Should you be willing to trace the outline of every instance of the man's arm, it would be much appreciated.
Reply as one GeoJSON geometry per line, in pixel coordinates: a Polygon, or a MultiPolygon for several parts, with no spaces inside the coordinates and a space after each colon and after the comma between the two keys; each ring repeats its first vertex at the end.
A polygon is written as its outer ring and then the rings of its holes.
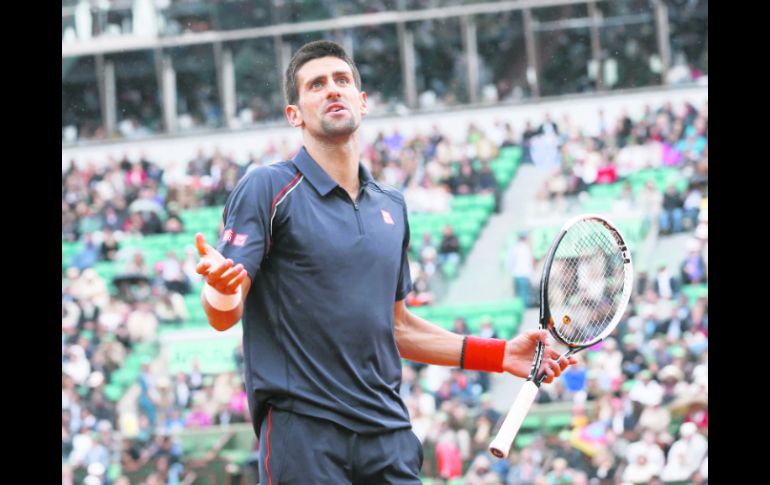
{"type": "MultiPolygon", "coordinates": [[[[407,309],[403,299],[394,304],[394,326],[396,342],[401,356],[406,359],[428,364],[459,367],[462,353],[464,336],[450,332],[415,315],[407,309]]],[[[570,364],[578,362],[572,357],[558,361],[560,354],[555,350],[548,348],[547,330],[529,330],[506,342],[502,358],[502,370],[525,379],[530,371],[538,340],[544,342],[546,347],[542,365],[540,370],[545,372],[547,377],[545,382],[549,383],[556,377],[570,364]]],[[[503,342],[497,339],[486,339],[490,341],[503,342]]]]}
{"type": "Polygon", "coordinates": [[[241,264],[234,265],[234,261],[225,258],[211,246],[206,243],[202,234],[198,233],[195,239],[195,244],[201,259],[196,268],[197,272],[203,276],[206,282],[202,291],[201,298],[202,305],[211,326],[219,331],[224,331],[232,327],[242,318],[243,306],[251,284],[251,280],[241,264]]]}
{"type": "Polygon", "coordinates": [[[463,336],[450,332],[427,321],[413,314],[407,310],[403,299],[394,304],[394,325],[396,342],[400,353],[403,358],[417,362],[436,365],[459,367],[463,336]]]}

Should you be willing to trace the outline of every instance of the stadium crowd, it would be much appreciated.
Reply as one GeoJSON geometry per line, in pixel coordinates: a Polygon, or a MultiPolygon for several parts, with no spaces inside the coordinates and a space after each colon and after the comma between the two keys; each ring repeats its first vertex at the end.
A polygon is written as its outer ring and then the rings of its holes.
{"type": "MultiPolygon", "coordinates": [[[[482,484],[576,484],[708,483],[708,298],[688,296],[684,288],[708,282],[708,117],[707,106],[666,104],[635,119],[625,114],[613,122],[602,119],[596,127],[577,127],[565,117],[557,123],[547,116],[539,126],[528,124],[519,131],[501,120],[488,132],[470,124],[463,143],[454,143],[436,127],[428,134],[382,133],[366,143],[363,158],[377,180],[403,190],[411,212],[447,212],[454,194],[494,193],[497,210],[502,210],[502,191],[488,167],[503,146],[522,146],[526,162],[554,171],[540,197],[546,205],[579,201],[592,185],[615,183],[644,167],[675,167],[688,181],[684,194],[673,185],[662,189],[652,184],[639,193],[624,191],[628,208],[639,208],[660,236],[677,233],[690,235],[680,267],[660,266],[653,275],[639,272],[630,309],[612,336],[579,358],[581,362],[538,395],[541,403],[569,403],[570,421],[558,429],[534,428],[528,433],[530,442],[505,460],[493,459],[485,450],[501,415],[491,405],[489,375],[405,362],[401,394],[409,408],[414,430],[427,450],[423,476],[453,483],[482,484]]],[[[62,175],[62,241],[81,244],[62,274],[62,484],[85,475],[85,484],[127,484],[126,473],[148,466],[153,470],[142,483],[177,484],[185,477],[185,457],[175,432],[249,421],[241,374],[243,354],[237,348],[233,356],[239,373],[203,374],[198,365],[174,375],[158,374],[151,360],[142,361],[134,403],[138,413],[124,412],[122,396],[110,395],[109,382],[134,351],[156,343],[160,325],[178,325],[189,318],[182,296],[199,290],[195,253],[190,246],[149,268],[141,251],[121,249],[125,238],[184,232],[182,211],[203,206],[220,206],[240,178],[253,167],[289,158],[296,147],[281,145],[238,161],[219,150],[209,156],[201,152],[185,164],[126,158],[78,167],[74,162],[62,175]],[[133,280],[111,287],[92,267],[103,260],[112,262],[133,280]]],[[[428,235],[412,234],[420,244],[419,256],[412,262],[415,291],[429,294],[444,261],[461,256],[450,225],[439,242],[428,235]]],[[[495,336],[492,320],[482,323],[481,335],[495,336]]],[[[466,322],[457,318],[454,331],[468,334],[466,322]]],[[[523,277],[537,281],[533,265],[523,277]]]]}

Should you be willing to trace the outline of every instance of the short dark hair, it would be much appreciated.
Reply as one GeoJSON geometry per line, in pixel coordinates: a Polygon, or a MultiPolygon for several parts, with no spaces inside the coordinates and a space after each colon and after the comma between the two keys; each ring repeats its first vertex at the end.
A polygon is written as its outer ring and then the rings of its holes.
{"type": "Polygon", "coordinates": [[[304,64],[314,59],[331,56],[341,59],[347,63],[351,68],[353,74],[356,87],[361,91],[361,81],[360,74],[354,62],[347,54],[342,46],[332,41],[320,40],[307,43],[298,50],[292,58],[285,72],[284,87],[284,93],[288,104],[296,104],[299,97],[299,91],[296,78],[297,72],[304,64]]]}

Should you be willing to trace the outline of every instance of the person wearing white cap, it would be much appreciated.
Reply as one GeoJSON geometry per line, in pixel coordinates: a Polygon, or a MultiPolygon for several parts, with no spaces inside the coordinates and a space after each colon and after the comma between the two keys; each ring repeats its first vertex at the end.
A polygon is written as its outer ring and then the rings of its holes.
{"type": "Polygon", "coordinates": [[[625,458],[629,464],[637,463],[639,455],[644,455],[646,459],[646,464],[653,475],[660,474],[663,469],[665,462],[665,456],[662,449],[655,441],[655,433],[649,431],[645,431],[642,436],[642,440],[631,443],[627,448],[625,458]]]}
{"type": "Polygon", "coordinates": [[[102,463],[96,462],[88,465],[87,470],[88,474],[84,481],[84,485],[102,485],[104,476],[106,471],[106,467],[102,463]]]}
{"type": "Polygon", "coordinates": [[[624,482],[635,485],[648,484],[656,475],[656,466],[651,463],[650,462],[645,454],[637,454],[634,462],[630,462],[626,467],[623,472],[622,478],[624,482]]]}
{"type": "Polygon", "coordinates": [[[78,385],[83,385],[91,372],[91,366],[82,347],[78,345],[71,345],[66,354],[66,362],[62,364],[62,371],[66,374],[73,378],[78,385]]]}
{"type": "Polygon", "coordinates": [[[631,400],[638,402],[646,406],[653,406],[660,403],[662,399],[664,391],[662,386],[657,381],[652,378],[652,373],[646,369],[639,372],[638,377],[639,379],[631,390],[630,395],[631,400]]]}
{"type": "Polygon", "coordinates": [[[708,448],[708,442],[702,435],[697,432],[697,426],[691,422],[686,422],[681,425],[680,430],[680,439],[673,443],[668,453],[668,457],[666,465],[663,470],[661,477],[664,481],[678,481],[689,480],[694,472],[700,467],[708,448]]]}
{"type": "Polygon", "coordinates": [[[638,423],[641,428],[657,433],[660,433],[666,431],[671,421],[671,414],[667,407],[662,406],[659,400],[652,404],[645,406],[640,415],[638,423]]]}
{"type": "Polygon", "coordinates": [[[72,438],[72,450],[69,456],[68,461],[71,465],[76,466],[81,465],[85,460],[94,443],[90,432],[87,427],[83,426],[77,434],[72,438]]]}

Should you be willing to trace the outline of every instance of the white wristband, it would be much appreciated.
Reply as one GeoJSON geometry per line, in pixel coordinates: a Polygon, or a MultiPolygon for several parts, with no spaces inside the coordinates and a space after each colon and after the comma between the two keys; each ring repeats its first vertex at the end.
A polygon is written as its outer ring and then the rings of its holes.
{"type": "Polygon", "coordinates": [[[220,311],[228,311],[237,307],[241,301],[241,289],[239,286],[235,294],[224,294],[208,284],[204,284],[204,295],[210,306],[220,311]]]}

